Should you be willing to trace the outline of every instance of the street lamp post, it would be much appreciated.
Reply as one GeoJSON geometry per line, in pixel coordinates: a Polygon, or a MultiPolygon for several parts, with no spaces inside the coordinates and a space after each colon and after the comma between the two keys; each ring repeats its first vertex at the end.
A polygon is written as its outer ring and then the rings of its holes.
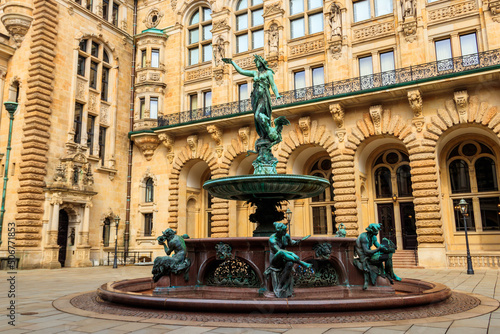
{"type": "Polygon", "coordinates": [[[288,232],[290,235],[291,231],[291,226],[292,212],[290,209],[291,208],[287,208],[286,212],[286,216],[288,228],[288,232]]]}
{"type": "Polygon", "coordinates": [[[117,267],[117,246],[118,234],[118,230],[120,218],[117,214],[114,219],[115,221],[116,230],[115,241],[114,261],[113,265],[113,269],[116,269],[117,267]]]}
{"type": "Polygon", "coordinates": [[[9,162],[11,147],[12,131],[14,118],[14,114],[19,104],[15,102],[5,102],[4,105],[9,114],[9,127],[8,140],[6,154],[6,159],[4,176],[4,180],[2,196],[2,200],[0,212],[0,246],[1,244],[1,238],[3,223],[5,212],[5,206],[6,194],[8,178],[9,162]]]}
{"type": "Polygon", "coordinates": [[[467,256],[467,274],[472,275],[474,274],[471,257],[470,254],[468,238],[466,217],[468,213],[468,205],[465,199],[461,199],[459,203],[460,210],[462,214],[464,222],[465,239],[466,243],[467,256]]]}

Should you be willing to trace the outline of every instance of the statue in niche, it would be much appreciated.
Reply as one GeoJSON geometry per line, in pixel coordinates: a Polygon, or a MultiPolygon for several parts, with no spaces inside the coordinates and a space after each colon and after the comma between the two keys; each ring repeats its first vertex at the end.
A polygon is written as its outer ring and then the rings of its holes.
{"type": "Polygon", "coordinates": [[[403,18],[405,19],[410,17],[414,17],[415,15],[416,10],[415,9],[415,1],[413,0],[401,0],[401,2],[403,13],[403,18]]]}
{"type": "Polygon", "coordinates": [[[70,235],[69,233],[68,239],[70,239],[68,245],[69,246],[74,246],[75,244],[75,229],[73,226],[71,229],[70,235]]]}
{"type": "Polygon", "coordinates": [[[330,10],[330,16],[329,21],[328,21],[331,28],[331,37],[339,36],[343,35],[342,34],[341,11],[339,6],[337,4],[333,3],[330,10]]]}
{"type": "Polygon", "coordinates": [[[357,238],[355,248],[355,254],[359,257],[354,259],[354,264],[356,267],[364,272],[364,284],[363,289],[367,290],[369,280],[375,287],[377,277],[380,276],[388,279],[392,285],[394,280],[401,281],[399,277],[394,274],[392,260],[392,256],[396,249],[395,245],[389,240],[384,238],[381,245],[377,240],[377,236],[381,228],[380,224],[371,223],[366,229],[366,232],[364,232],[357,238]],[[374,249],[371,249],[372,246],[378,247],[374,249]]]}
{"type": "Polygon", "coordinates": [[[269,240],[270,252],[270,266],[265,270],[264,275],[267,277],[271,276],[274,295],[279,298],[287,298],[293,295],[293,270],[294,264],[298,264],[306,269],[312,268],[312,264],[301,261],[298,255],[290,251],[286,250],[286,246],[292,246],[297,245],[302,241],[310,237],[309,235],[299,240],[292,240],[289,234],[287,232],[287,226],[282,223],[275,222],[274,225],[276,232],[270,236],[269,240]]]}
{"type": "Polygon", "coordinates": [[[279,32],[278,27],[276,24],[272,24],[270,28],[268,37],[269,51],[271,55],[276,55],[278,54],[279,42],[279,32]]]}
{"type": "Polygon", "coordinates": [[[170,228],[167,228],[157,239],[158,243],[163,246],[167,256],[160,256],[155,258],[152,273],[154,282],[158,282],[160,278],[171,273],[176,274],[183,272],[185,281],[189,281],[189,270],[191,263],[190,259],[187,256],[187,250],[184,239],[190,238],[186,235],[180,236],[176,235],[176,232],[170,228]],[[174,255],[170,256],[173,251],[174,255]]]}
{"type": "MultiPolygon", "coordinates": [[[[254,114],[254,118],[256,130],[260,138],[255,142],[255,151],[248,151],[251,153],[256,153],[259,155],[253,163],[254,169],[254,174],[277,174],[276,167],[278,160],[272,153],[271,148],[281,141],[281,135],[276,132],[282,132],[271,125],[271,116],[272,112],[271,97],[269,90],[271,87],[277,99],[281,98],[274,80],[274,71],[268,65],[267,61],[262,57],[258,55],[254,55],[254,61],[257,67],[257,71],[245,70],[241,69],[232,59],[226,58],[221,58],[225,63],[233,65],[237,72],[245,76],[252,77],[254,82],[251,97],[251,103],[254,114]]],[[[284,117],[280,121],[281,126],[286,125],[288,121],[284,117]]]]}
{"type": "Polygon", "coordinates": [[[221,62],[222,60],[225,56],[225,52],[224,39],[221,37],[219,37],[217,41],[216,48],[215,46],[214,52],[215,66],[217,66],[221,65],[221,62]]]}

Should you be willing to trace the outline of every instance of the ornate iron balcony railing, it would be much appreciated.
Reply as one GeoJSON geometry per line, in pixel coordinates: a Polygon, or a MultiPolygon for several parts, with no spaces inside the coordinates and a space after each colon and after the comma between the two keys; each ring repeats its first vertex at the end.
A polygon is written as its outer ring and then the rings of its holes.
{"type": "MultiPolygon", "coordinates": [[[[278,108],[284,107],[296,103],[321,99],[329,99],[341,95],[353,93],[361,93],[379,88],[385,88],[406,83],[417,82],[421,80],[448,76],[452,74],[466,72],[477,69],[485,69],[500,64],[500,49],[494,50],[412,66],[366,76],[359,77],[288,91],[281,93],[281,99],[272,98],[272,106],[278,108]]],[[[251,112],[250,99],[240,101],[220,104],[205,108],[200,108],[182,112],[158,116],[158,127],[171,126],[178,126],[195,121],[207,120],[232,115],[241,115],[251,112]]]]}

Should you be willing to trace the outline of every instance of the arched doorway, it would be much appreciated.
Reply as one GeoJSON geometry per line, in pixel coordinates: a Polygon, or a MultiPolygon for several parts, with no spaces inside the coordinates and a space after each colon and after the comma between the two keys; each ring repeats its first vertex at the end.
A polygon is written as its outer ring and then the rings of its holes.
{"type": "Polygon", "coordinates": [[[58,260],[61,265],[61,268],[65,266],[67,250],[68,241],[69,219],[68,213],[64,210],[59,210],[59,221],[58,234],[57,243],[60,248],[59,249],[58,260]]]}
{"type": "Polygon", "coordinates": [[[407,154],[401,151],[392,149],[384,151],[376,157],[373,166],[374,201],[376,208],[378,221],[382,226],[380,234],[380,238],[386,238],[392,241],[399,249],[412,250],[417,249],[417,240],[411,178],[411,168],[409,165],[409,158],[407,154]]]}

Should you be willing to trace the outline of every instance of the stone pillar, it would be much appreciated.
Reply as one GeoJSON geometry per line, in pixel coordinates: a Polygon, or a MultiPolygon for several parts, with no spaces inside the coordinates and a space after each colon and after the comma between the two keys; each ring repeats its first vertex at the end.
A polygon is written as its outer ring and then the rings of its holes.
{"type": "Polygon", "coordinates": [[[336,219],[337,224],[343,223],[347,232],[347,237],[354,237],[358,235],[358,227],[357,210],[355,185],[354,162],[354,151],[348,150],[347,154],[340,153],[332,158],[332,163],[333,183],[335,199],[336,219]]]}
{"type": "Polygon", "coordinates": [[[53,194],[50,202],[52,206],[52,215],[48,225],[46,237],[46,245],[44,249],[43,256],[43,268],[54,269],[62,267],[58,260],[59,252],[59,246],[57,243],[58,236],[59,216],[60,206],[63,202],[62,198],[60,193],[53,194]]]}

